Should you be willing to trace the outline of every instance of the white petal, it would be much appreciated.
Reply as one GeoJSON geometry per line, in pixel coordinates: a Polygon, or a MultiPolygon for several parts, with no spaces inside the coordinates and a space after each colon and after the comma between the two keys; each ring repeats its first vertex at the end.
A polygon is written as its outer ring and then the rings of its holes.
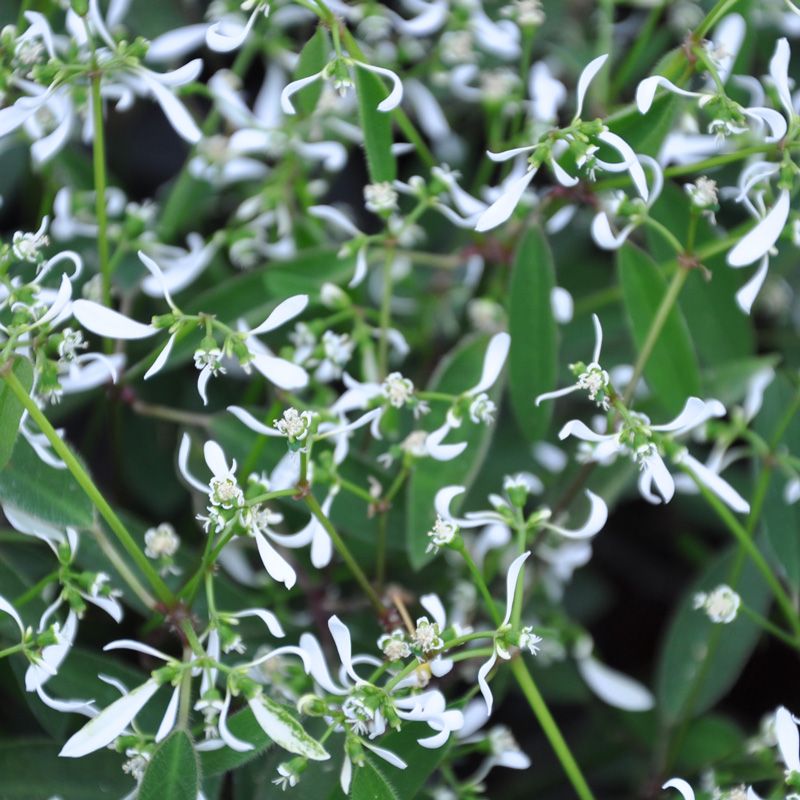
{"type": "Polygon", "coordinates": [[[188,434],[184,433],[182,436],[178,453],[178,466],[180,472],[189,485],[204,494],[208,492],[208,485],[200,481],[192,475],[188,468],[188,463],[191,444],[191,440],[188,434]]]}
{"type": "Polygon", "coordinates": [[[510,218],[525,191],[536,173],[536,169],[529,169],[519,178],[509,183],[498,199],[481,214],[474,229],[479,232],[487,231],[500,225],[510,218]]]}
{"type": "Polygon", "coordinates": [[[253,431],[263,435],[274,437],[282,437],[283,435],[275,428],[262,423],[251,414],[241,407],[235,406],[230,406],[226,409],[244,424],[253,431]]]}
{"type": "Polygon", "coordinates": [[[126,639],[112,641],[103,647],[103,651],[111,651],[123,649],[138,652],[165,661],[171,661],[172,657],[148,645],[134,640],[126,639]]]}
{"type": "Polygon", "coordinates": [[[484,356],[481,378],[477,384],[468,390],[467,394],[474,396],[490,389],[496,382],[505,364],[510,347],[511,339],[508,333],[502,332],[494,335],[490,341],[484,356]]]}
{"type": "Polygon", "coordinates": [[[349,795],[353,769],[352,766],[352,762],[346,752],[345,753],[340,773],[340,785],[342,790],[345,795],[349,795]]]}
{"type": "Polygon", "coordinates": [[[238,738],[231,733],[227,724],[227,720],[231,699],[230,691],[227,691],[225,697],[220,713],[218,723],[218,728],[220,737],[227,746],[237,752],[247,752],[254,749],[254,745],[238,738]]]}
{"type": "Polygon", "coordinates": [[[575,116],[576,120],[581,117],[586,94],[591,83],[605,63],[608,58],[608,54],[604,54],[592,60],[583,70],[579,78],[577,86],[577,104],[575,116]]]}
{"type": "Polygon", "coordinates": [[[289,563],[272,546],[264,535],[257,531],[255,537],[257,547],[262,563],[270,576],[276,581],[284,584],[287,589],[291,589],[294,585],[296,581],[296,573],[289,563]]]}
{"type": "Polygon", "coordinates": [[[215,477],[224,479],[231,473],[223,450],[219,444],[213,440],[209,440],[204,445],[204,458],[209,468],[215,477]]]}
{"type": "Polygon", "coordinates": [[[368,749],[393,766],[399,769],[407,769],[407,763],[397,755],[387,749],[376,746],[366,741],[362,740],[362,744],[368,749]]]}
{"type": "Polygon", "coordinates": [[[554,157],[549,163],[554,173],[557,182],[561,185],[568,188],[576,186],[579,182],[578,178],[571,175],[562,167],[554,157]]]}
{"type": "Polygon", "coordinates": [[[309,672],[317,684],[327,692],[338,695],[347,694],[349,690],[337,685],[332,679],[325,660],[324,655],[317,639],[312,634],[302,633],[299,641],[300,647],[306,654],[309,664],[309,672]]]}
{"type": "Polygon", "coordinates": [[[61,757],[78,758],[105,747],[111,743],[122,733],[143,707],[159,689],[159,685],[155,680],[151,679],[129,693],[120,697],[91,720],[68,740],[59,753],[61,757]]]}
{"type": "Polygon", "coordinates": [[[209,26],[204,23],[178,28],[165,33],[152,40],[148,48],[146,58],[150,61],[162,62],[182,58],[201,47],[205,41],[206,33],[209,26]]]}
{"type": "Polygon", "coordinates": [[[450,431],[450,426],[446,423],[439,428],[428,435],[425,441],[425,449],[429,456],[435,460],[442,461],[449,461],[459,456],[467,448],[467,443],[463,442],[454,444],[441,444],[442,440],[447,436],[450,431]]]}
{"type": "Polygon", "coordinates": [[[580,387],[576,384],[567,387],[538,395],[535,399],[535,405],[539,407],[542,401],[556,399],[565,396],[579,390],[580,387]]]}
{"type": "Polygon", "coordinates": [[[649,471],[652,478],[658,490],[665,502],[669,502],[672,498],[674,494],[674,481],[665,464],[661,456],[657,452],[646,459],[645,469],[649,471]]]}
{"type": "Polygon", "coordinates": [[[559,526],[552,525],[548,523],[546,527],[554,530],[562,536],[569,539],[586,539],[595,536],[604,526],[608,517],[608,511],[607,506],[602,498],[588,490],[585,492],[591,504],[590,512],[586,522],[579,529],[573,530],[569,530],[559,526]]]}
{"type": "Polygon", "coordinates": [[[16,623],[21,634],[24,636],[25,628],[21,618],[10,602],[0,595],[0,611],[12,617],[16,623]]]}
{"type": "Polygon", "coordinates": [[[697,98],[704,96],[700,93],[684,90],[677,86],[666,78],[662,76],[657,75],[646,78],[639,83],[636,93],[636,103],[640,113],[644,114],[649,110],[653,103],[656,91],[659,85],[665,88],[672,93],[686,97],[697,98]]]}
{"type": "MultiPolygon", "coordinates": [[[[512,159],[522,154],[531,152],[536,149],[536,145],[530,145],[511,149],[499,152],[485,151],[490,160],[496,163],[501,163],[512,159]]],[[[466,214],[471,212],[462,212],[466,214]]]]}
{"type": "Polygon", "coordinates": [[[652,430],[666,432],[672,432],[678,434],[687,432],[705,422],[712,417],[723,417],[726,413],[724,406],[717,400],[704,401],[696,397],[689,397],[680,413],[672,422],[661,425],[651,425],[652,430]]]}
{"type": "Polygon", "coordinates": [[[206,33],[206,43],[210,49],[216,52],[226,53],[238,49],[243,44],[250,32],[260,11],[259,7],[254,9],[244,26],[239,24],[235,17],[224,17],[210,26],[206,33]]]}
{"type": "Polygon", "coordinates": [[[308,385],[308,374],[303,368],[285,359],[265,354],[256,354],[250,362],[261,374],[278,387],[287,390],[301,389],[308,385]]]}
{"type": "Polygon", "coordinates": [[[155,742],[158,743],[164,739],[174,727],[177,719],[180,694],[180,684],[174,688],[166,710],[155,737],[155,742]]]}
{"type": "Polygon", "coordinates": [[[440,598],[436,594],[430,593],[420,597],[420,603],[425,610],[430,614],[433,620],[438,625],[440,633],[446,629],[446,613],[440,598]]]}
{"type": "Polygon", "coordinates": [[[490,658],[479,668],[477,677],[480,690],[485,702],[486,706],[487,717],[491,715],[493,703],[493,696],[486,678],[493,668],[497,660],[496,652],[493,652],[490,658]]]}
{"type": "Polygon", "coordinates": [[[162,349],[153,363],[144,375],[144,380],[147,380],[159,372],[165,365],[170,355],[176,340],[177,333],[173,333],[169,338],[166,344],[162,349]]]}
{"type": "Polygon", "coordinates": [[[749,118],[754,119],[761,125],[765,124],[770,130],[770,134],[764,138],[767,143],[772,143],[780,141],[786,134],[788,129],[786,120],[782,114],[773,109],[765,107],[751,107],[743,109],[744,115],[749,118]]]}
{"type": "Polygon", "coordinates": [[[207,365],[198,373],[197,386],[197,390],[204,406],[208,406],[207,386],[213,374],[213,368],[211,365],[207,365]]]}
{"type": "Polygon", "coordinates": [[[450,511],[450,505],[455,497],[465,492],[465,487],[455,485],[444,487],[438,490],[435,496],[434,505],[436,513],[446,520],[451,520],[454,518],[450,511]]]}
{"type": "Polygon", "coordinates": [[[392,82],[392,89],[389,95],[377,106],[377,110],[384,112],[388,112],[399,106],[402,100],[403,92],[403,88],[402,83],[398,75],[391,70],[364,63],[356,60],[354,63],[364,69],[387,78],[392,82]]]}
{"type": "Polygon", "coordinates": [[[695,795],[690,785],[685,780],[678,778],[674,778],[663,784],[662,789],[677,789],[685,800],[695,800],[695,795]]]}
{"type": "Polygon", "coordinates": [[[161,291],[161,295],[165,298],[168,304],[172,309],[176,308],[168,287],[164,273],[156,262],[141,250],[137,252],[139,259],[153,277],[161,291]]]}
{"type": "Polygon", "coordinates": [[[776,203],[763,219],[740,240],[729,253],[727,259],[728,264],[734,267],[740,267],[749,265],[768,253],[778,239],[787,221],[790,209],[790,194],[788,190],[782,190],[776,203]]]}
{"type": "Polygon", "coordinates": [[[601,248],[607,250],[617,250],[623,245],[635,227],[633,224],[628,224],[616,234],[613,231],[608,217],[605,212],[599,212],[593,219],[591,226],[591,234],[594,241],[601,248]]]}
{"type": "Polygon", "coordinates": [[[765,255],[762,259],[757,270],[754,274],[737,292],[735,296],[737,303],[744,313],[750,314],[753,305],[767,277],[769,265],[769,256],[765,255]]]}
{"type": "Polygon", "coordinates": [[[570,292],[562,287],[556,286],[551,290],[550,300],[551,302],[551,311],[556,322],[563,325],[568,323],[572,320],[574,312],[574,301],[570,292]]]}
{"type": "Polygon", "coordinates": [[[598,139],[617,150],[622,157],[633,182],[642,199],[647,202],[649,198],[649,191],[644,170],[631,146],[620,136],[610,131],[605,131],[598,134],[598,139]]]}
{"type": "Polygon", "coordinates": [[[354,288],[361,284],[366,276],[368,271],[367,245],[364,245],[357,251],[355,268],[353,276],[348,283],[348,288],[354,288]]]}
{"type": "Polygon", "coordinates": [[[342,232],[354,237],[362,235],[362,233],[344,213],[334,206],[328,205],[315,205],[308,208],[308,213],[312,216],[329,223],[335,227],[339,228],[342,232]]]}
{"type": "Polygon", "coordinates": [[[515,559],[508,568],[506,579],[506,610],[502,625],[508,624],[511,617],[518,580],[525,561],[530,555],[530,551],[526,551],[515,559]]]}
{"type": "Polygon", "coordinates": [[[789,44],[786,38],[782,37],[777,41],[775,52],[769,64],[769,72],[782,104],[790,118],[794,115],[794,107],[788,77],[789,64],[791,54],[789,44]]]}
{"type": "Polygon", "coordinates": [[[334,640],[335,645],[341,662],[350,678],[358,684],[363,682],[353,668],[352,659],[352,652],[351,637],[348,627],[335,615],[328,620],[328,627],[334,640]]]}
{"type": "Polygon", "coordinates": [[[781,705],[775,713],[775,732],[779,749],[784,762],[788,770],[795,772],[800,772],[800,733],[791,713],[781,705]]]}
{"type": "Polygon", "coordinates": [[[157,328],[137,322],[113,310],[92,301],[78,298],[72,305],[72,314],[84,328],[101,336],[118,339],[129,340],[147,338],[159,332],[157,328]]]}
{"type": "Polygon", "coordinates": [[[303,312],[308,304],[309,299],[308,295],[294,295],[278,304],[264,321],[258,326],[250,331],[250,335],[259,335],[273,330],[283,325],[303,312]]]}
{"type": "Polygon", "coordinates": [[[61,713],[80,713],[86,716],[96,716],[96,711],[93,705],[93,700],[88,701],[78,700],[61,700],[48,696],[42,687],[36,689],[37,694],[42,702],[49,707],[61,713]]]}
{"type": "Polygon", "coordinates": [[[638,682],[627,676],[606,666],[591,655],[578,660],[577,665],[584,680],[589,687],[601,700],[614,707],[629,711],[647,711],[654,707],[654,699],[652,693],[638,682]]]}
{"type": "Polygon", "coordinates": [[[176,95],[158,81],[148,70],[139,69],[136,73],[146,85],[174,130],[185,140],[192,144],[196,144],[202,137],[202,133],[192,117],[182,102],[176,95]]]}
{"type": "Polygon", "coordinates": [[[236,618],[240,618],[257,617],[263,622],[273,636],[277,638],[281,638],[285,636],[282,626],[275,615],[267,610],[254,608],[240,611],[230,615],[236,618]]]}
{"type": "Polygon", "coordinates": [[[311,83],[321,78],[324,70],[318,72],[306,77],[290,82],[282,91],[280,97],[281,108],[284,113],[288,115],[295,115],[296,111],[289,98],[311,83]]]}
{"type": "Polygon", "coordinates": [[[570,436],[574,436],[579,439],[595,443],[606,442],[614,438],[613,435],[603,434],[596,433],[580,420],[571,420],[564,425],[558,435],[560,440],[564,440],[570,436]]]}
{"type": "Polygon", "coordinates": [[[738,513],[747,514],[750,510],[750,505],[736,490],[715,472],[686,452],[679,457],[678,462],[688,467],[697,479],[701,483],[733,510],[738,513]]]}

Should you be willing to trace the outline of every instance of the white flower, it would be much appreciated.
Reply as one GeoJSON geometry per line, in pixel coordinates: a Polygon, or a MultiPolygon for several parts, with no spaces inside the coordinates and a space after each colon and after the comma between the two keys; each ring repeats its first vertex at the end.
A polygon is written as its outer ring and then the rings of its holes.
{"type": "Polygon", "coordinates": [[[12,253],[19,260],[31,263],[37,263],[42,257],[41,250],[49,245],[50,241],[46,232],[49,220],[45,215],[37,232],[25,232],[17,231],[13,234],[12,241],[12,253]]]}
{"type": "Polygon", "coordinates": [[[387,399],[392,407],[396,408],[400,408],[407,404],[412,398],[414,393],[414,385],[412,381],[404,377],[398,372],[392,372],[386,378],[381,385],[381,392],[387,399]]]}
{"type": "Polygon", "coordinates": [[[437,622],[432,622],[425,616],[417,618],[415,629],[411,636],[412,643],[424,653],[441,649],[444,643],[440,636],[439,626],[437,622]]]}
{"type": "Polygon", "coordinates": [[[291,443],[304,441],[307,437],[313,421],[313,413],[307,410],[300,413],[296,408],[291,407],[284,411],[282,417],[273,422],[275,429],[291,443]]]}
{"type": "Polygon", "coordinates": [[[397,210],[398,206],[398,195],[390,182],[386,181],[378,183],[368,184],[363,189],[366,209],[377,214],[383,214],[397,210]]]}
{"type": "Polygon", "coordinates": [[[712,622],[727,624],[735,620],[741,601],[740,596],[730,586],[722,584],[709,593],[696,593],[693,599],[694,608],[703,610],[712,622]]]}
{"type": "Polygon", "coordinates": [[[411,650],[406,638],[405,631],[398,629],[391,633],[382,635],[378,640],[377,644],[388,661],[396,661],[404,659],[411,655],[411,650]]]}
{"type": "Polygon", "coordinates": [[[292,770],[290,765],[286,763],[280,763],[277,768],[278,775],[279,777],[272,780],[272,783],[280,788],[284,791],[288,788],[292,788],[296,786],[300,779],[300,775],[296,772],[292,770]]]}
{"type": "Polygon", "coordinates": [[[475,397],[472,401],[469,407],[469,415],[472,422],[476,424],[493,424],[496,412],[496,405],[484,391],[475,397]]]}
{"type": "Polygon", "coordinates": [[[718,195],[717,182],[705,176],[701,176],[693,183],[688,183],[684,185],[684,189],[689,197],[692,205],[699,209],[704,210],[715,207],[718,203],[718,195]]]}
{"type": "Polygon", "coordinates": [[[169,523],[164,522],[153,528],[148,529],[145,534],[145,553],[149,558],[156,559],[167,557],[172,557],[176,552],[180,544],[180,540],[175,531],[174,527],[169,523]]]}
{"type": "Polygon", "coordinates": [[[453,541],[458,532],[458,526],[451,521],[446,520],[437,514],[433,527],[427,534],[430,541],[426,548],[426,552],[431,552],[438,553],[439,549],[448,545],[453,541]]]}

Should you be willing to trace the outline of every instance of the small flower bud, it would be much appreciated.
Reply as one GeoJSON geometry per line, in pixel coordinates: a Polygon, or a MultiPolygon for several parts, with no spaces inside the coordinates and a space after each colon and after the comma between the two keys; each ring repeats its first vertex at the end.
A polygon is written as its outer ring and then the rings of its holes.
{"type": "Polygon", "coordinates": [[[712,622],[716,623],[727,624],[731,622],[736,618],[741,601],[740,597],[730,586],[722,584],[709,593],[697,593],[694,597],[694,609],[703,610],[712,622]]]}

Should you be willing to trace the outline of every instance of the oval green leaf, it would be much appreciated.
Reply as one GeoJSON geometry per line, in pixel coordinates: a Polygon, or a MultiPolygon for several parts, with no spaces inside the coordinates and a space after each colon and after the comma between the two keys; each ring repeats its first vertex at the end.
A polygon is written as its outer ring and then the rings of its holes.
{"type": "Polygon", "coordinates": [[[137,800],[162,800],[166,798],[173,800],[197,800],[199,788],[199,769],[197,757],[190,738],[185,731],[176,730],[165,739],[155,750],[147,768],[138,791],[137,800]]]}
{"type": "MultiPolygon", "coordinates": [[[[11,457],[14,446],[18,436],[19,425],[24,409],[21,403],[10,389],[5,381],[0,380],[0,470],[4,467],[11,457]]],[[[11,369],[13,373],[29,394],[33,381],[33,369],[30,360],[20,357],[15,359],[11,369]]]]}
{"type": "Polygon", "coordinates": [[[359,115],[364,138],[364,145],[370,179],[372,183],[392,181],[396,178],[396,161],[391,149],[393,143],[391,115],[377,110],[377,107],[389,94],[381,80],[372,72],[356,67],[354,71],[358,99],[359,115]]]}

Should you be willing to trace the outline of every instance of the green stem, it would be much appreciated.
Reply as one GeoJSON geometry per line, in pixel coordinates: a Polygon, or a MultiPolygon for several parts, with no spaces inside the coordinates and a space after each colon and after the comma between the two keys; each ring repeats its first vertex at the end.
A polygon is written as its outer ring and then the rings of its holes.
{"type": "Polygon", "coordinates": [[[768,619],[745,604],[741,602],[739,610],[747,616],[766,632],[779,639],[793,649],[797,650],[800,649],[800,643],[797,638],[794,638],[779,627],[768,620],[768,619]]]}
{"type": "Polygon", "coordinates": [[[644,343],[640,351],[634,367],[634,372],[624,394],[622,402],[627,406],[633,396],[639,380],[649,359],[672,309],[688,276],[688,270],[679,267],[673,278],[650,326],[644,343]]]}
{"type": "MultiPolygon", "coordinates": [[[[26,391],[12,370],[6,367],[0,374],[26,411],[48,440],[53,449],[66,465],[70,472],[105,520],[114,534],[147,579],[159,600],[170,606],[175,599],[171,591],[149,561],[117,515],[97,488],[89,475],[51,425],[49,421],[26,391]]],[[[115,563],[118,569],[120,564],[115,563]]]]}
{"type": "Polygon", "coordinates": [[[304,499],[310,511],[323,527],[330,537],[336,550],[345,562],[356,580],[377,612],[381,615],[385,610],[384,605],[371,585],[360,567],[331,522],[325,514],[313,494],[309,493],[304,499]]]}
{"type": "Polygon", "coordinates": [[[695,31],[694,35],[698,40],[702,40],[705,36],[717,23],[721,19],[736,5],[739,0],[718,0],[695,31]]]}
{"type": "Polygon", "coordinates": [[[93,75],[91,83],[94,137],[93,144],[93,164],[95,197],[95,207],[98,226],[97,242],[102,286],[102,301],[105,306],[111,307],[111,276],[109,254],[108,229],[106,202],[106,186],[107,188],[103,111],[101,91],[101,73],[96,71],[93,75]]]}
{"type": "Polygon", "coordinates": [[[511,660],[511,669],[533,712],[558,758],[578,797],[582,800],[594,800],[594,796],[547,706],[536,685],[523,659],[520,656],[511,660]]]}
{"type": "Polygon", "coordinates": [[[25,646],[22,642],[18,644],[14,645],[0,651],[0,659],[7,657],[23,650],[24,650],[25,646]]]}
{"type": "Polygon", "coordinates": [[[393,276],[392,271],[394,260],[394,249],[389,249],[386,254],[383,265],[383,288],[380,315],[380,335],[378,353],[379,374],[382,380],[388,374],[388,356],[389,344],[388,331],[391,325],[391,307],[393,292],[393,276]]]}
{"type": "Polygon", "coordinates": [[[23,606],[40,595],[43,590],[50,584],[58,580],[59,576],[58,569],[46,575],[30,588],[13,600],[12,604],[15,608],[19,608],[23,606]]]}
{"type": "Polygon", "coordinates": [[[462,542],[459,550],[483,598],[495,626],[499,627],[502,621],[502,618],[498,610],[481,571],[462,542]]]}

